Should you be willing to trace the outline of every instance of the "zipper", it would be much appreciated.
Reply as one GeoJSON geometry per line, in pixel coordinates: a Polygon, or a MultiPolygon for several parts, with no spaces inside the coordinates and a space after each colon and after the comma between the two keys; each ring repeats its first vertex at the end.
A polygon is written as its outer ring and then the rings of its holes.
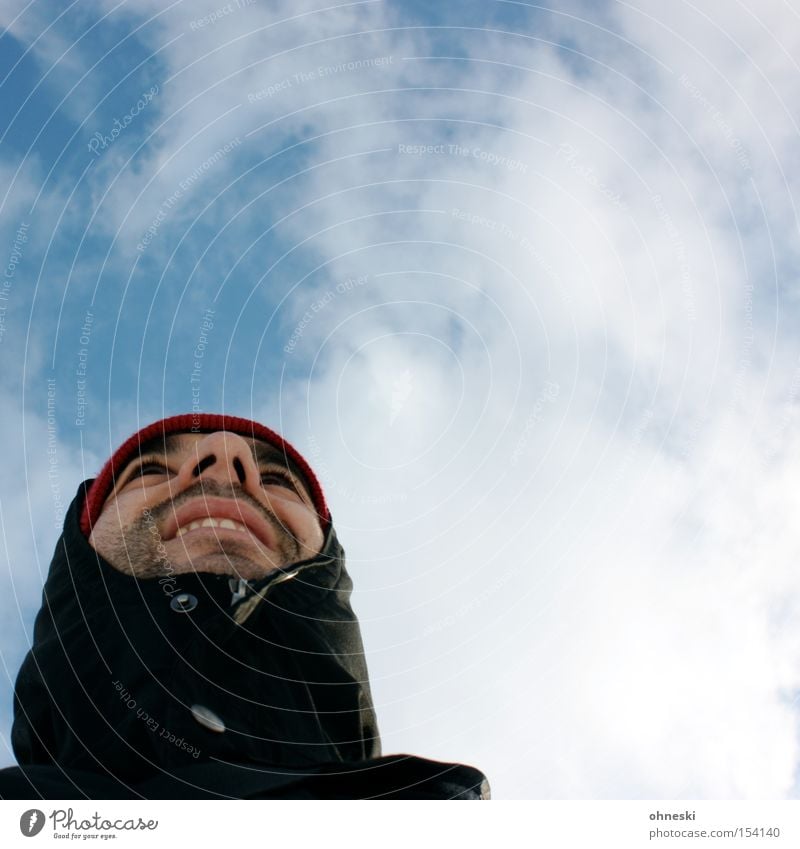
{"type": "Polygon", "coordinates": [[[307,562],[299,564],[288,572],[279,572],[275,575],[267,579],[263,587],[259,588],[252,585],[248,580],[231,578],[228,582],[232,592],[231,607],[237,606],[232,616],[238,624],[243,624],[250,616],[259,604],[265,599],[272,588],[280,584],[293,579],[300,573],[315,567],[323,567],[329,565],[336,560],[332,557],[325,557],[321,559],[315,558],[307,562]]]}
{"type": "Polygon", "coordinates": [[[239,601],[246,596],[249,585],[249,581],[242,578],[229,578],[229,586],[232,594],[230,606],[234,606],[239,601]]]}

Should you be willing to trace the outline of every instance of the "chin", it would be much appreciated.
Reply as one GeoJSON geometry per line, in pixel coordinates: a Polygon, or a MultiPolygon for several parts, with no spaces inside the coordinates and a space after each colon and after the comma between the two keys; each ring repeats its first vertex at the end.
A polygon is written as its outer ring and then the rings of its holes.
{"type": "Polygon", "coordinates": [[[260,562],[240,555],[212,554],[206,554],[192,557],[187,563],[175,564],[177,574],[191,572],[228,575],[249,580],[259,579],[280,568],[279,564],[260,562]]]}
{"type": "Polygon", "coordinates": [[[223,574],[249,580],[261,578],[281,568],[284,564],[280,556],[270,556],[274,553],[248,543],[244,543],[234,540],[224,540],[218,539],[209,544],[203,540],[203,544],[187,546],[183,551],[180,558],[176,557],[171,561],[176,573],[193,571],[200,573],[223,574]]]}

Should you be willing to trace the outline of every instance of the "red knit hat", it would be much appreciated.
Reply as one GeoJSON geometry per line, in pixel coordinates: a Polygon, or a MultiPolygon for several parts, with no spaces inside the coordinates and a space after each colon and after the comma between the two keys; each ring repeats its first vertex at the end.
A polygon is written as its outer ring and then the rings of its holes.
{"type": "Polygon", "coordinates": [[[163,438],[170,434],[180,432],[191,433],[225,431],[265,441],[278,449],[293,461],[303,475],[315,508],[324,526],[330,522],[330,515],[321,486],[307,462],[294,447],[275,432],[256,422],[243,418],[217,414],[182,414],[158,421],[142,429],[126,440],[107,462],[89,488],[80,521],[81,530],[87,538],[113,488],[117,476],[127,463],[138,454],[142,445],[157,437],[163,438]]]}

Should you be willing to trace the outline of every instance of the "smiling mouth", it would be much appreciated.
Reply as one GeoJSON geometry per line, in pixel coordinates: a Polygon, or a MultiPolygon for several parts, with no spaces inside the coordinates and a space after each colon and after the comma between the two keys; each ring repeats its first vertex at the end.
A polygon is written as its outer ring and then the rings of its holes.
{"type": "Polygon", "coordinates": [[[203,529],[211,529],[212,534],[233,540],[239,534],[269,551],[278,548],[277,532],[273,528],[270,518],[245,500],[234,498],[204,495],[202,498],[196,497],[183,502],[167,516],[161,532],[162,540],[176,540],[196,531],[199,538],[203,529]]]}
{"type": "Polygon", "coordinates": [[[201,528],[219,528],[241,532],[250,536],[250,532],[245,525],[228,518],[207,517],[200,520],[194,520],[186,524],[179,527],[176,532],[175,537],[180,537],[189,532],[201,528]]]}

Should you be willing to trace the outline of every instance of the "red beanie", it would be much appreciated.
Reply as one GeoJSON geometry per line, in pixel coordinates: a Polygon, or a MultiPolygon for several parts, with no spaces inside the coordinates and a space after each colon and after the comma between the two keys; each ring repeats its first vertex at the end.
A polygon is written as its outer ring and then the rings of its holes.
{"type": "Polygon", "coordinates": [[[123,443],[107,462],[89,488],[80,521],[81,530],[87,538],[113,488],[117,476],[127,463],[138,454],[141,446],[152,439],[178,432],[190,433],[228,431],[244,436],[262,440],[277,448],[295,463],[304,476],[314,505],[324,526],[330,522],[330,516],[321,486],[307,462],[294,447],[275,432],[256,422],[243,418],[217,414],[182,414],[158,421],[140,430],[123,443]]]}

